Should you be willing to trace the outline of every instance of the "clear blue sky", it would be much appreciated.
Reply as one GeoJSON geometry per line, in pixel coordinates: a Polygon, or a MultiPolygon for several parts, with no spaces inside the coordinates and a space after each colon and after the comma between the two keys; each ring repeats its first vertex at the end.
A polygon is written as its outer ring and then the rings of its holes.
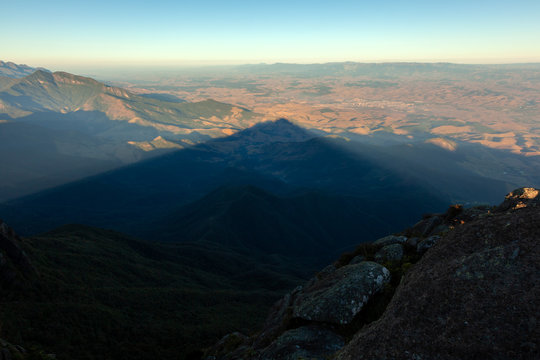
{"type": "Polygon", "coordinates": [[[418,0],[342,1],[298,1],[294,0],[250,1],[117,1],[113,0],[25,1],[12,0],[1,3],[2,18],[0,25],[0,59],[57,69],[68,69],[126,64],[133,66],[159,66],[236,63],[275,62],[376,61],[444,61],[478,63],[517,62],[540,62],[540,0],[489,1],[477,0],[422,1],[418,0]]]}

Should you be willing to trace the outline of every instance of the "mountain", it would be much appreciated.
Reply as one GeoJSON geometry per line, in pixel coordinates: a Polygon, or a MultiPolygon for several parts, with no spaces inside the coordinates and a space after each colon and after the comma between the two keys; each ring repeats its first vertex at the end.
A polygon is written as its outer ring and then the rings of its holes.
{"type": "MultiPolygon", "coordinates": [[[[404,178],[397,173],[361,155],[350,152],[340,145],[340,140],[316,137],[286,120],[258,125],[229,137],[214,140],[104,174],[6,203],[0,209],[5,219],[23,234],[36,233],[68,223],[80,223],[109,228],[146,238],[152,233],[159,234],[154,225],[162,219],[170,219],[171,214],[190,212],[180,208],[198,200],[218,187],[252,185],[277,196],[288,198],[314,192],[335,203],[347,204],[348,209],[356,208],[355,212],[369,213],[370,219],[362,231],[369,240],[369,234],[391,231],[405,225],[424,212],[431,212],[444,207],[445,201],[432,191],[420,186],[416,178],[404,178]]],[[[284,200],[272,210],[278,212],[283,211],[283,205],[292,206],[293,200],[284,200]]],[[[302,209],[308,211],[307,203],[302,209]]]]}
{"type": "Polygon", "coordinates": [[[63,72],[49,72],[38,70],[25,77],[12,82],[10,86],[3,89],[0,93],[0,108],[4,110],[4,114],[12,118],[17,118],[37,112],[45,112],[50,111],[62,113],[69,113],[79,111],[98,111],[103,113],[111,120],[118,120],[177,134],[197,136],[216,136],[237,126],[252,115],[248,110],[211,100],[193,103],[168,101],[137,95],[121,88],[109,86],[92,79],[63,72]],[[226,119],[234,119],[237,124],[233,125],[226,119]]]}
{"type": "Polygon", "coordinates": [[[525,71],[529,69],[538,69],[538,64],[481,65],[444,63],[424,63],[406,62],[370,63],[348,62],[330,62],[328,63],[306,64],[283,63],[242,65],[233,67],[234,71],[243,74],[288,75],[304,77],[343,76],[360,77],[367,76],[382,79],[393,79],[401,77],[430,78],[450,77],[456,79],[468,78],[481,72],[482,78],[488,79],[492,77],[497,77],[497,70],[506,69],[511,69],[515,71],[525,71]]]}
{"type": "Polygon", "coordinates": [[[9,141],[0,143],[0,155],[3,159],[4,175],[0,181],[0,202],[9,199],[112,169],[175,149],[187,147],[204,140],[230,134],[251,123],[253,113],[245,109],[211,100],[192,103],[176,101],[162,96],[157,98],[137,95],[123,89],[106,85],[90,78],[59,72],[52,73],[44,70],[37,70],[26,76],[18,79],[0,78],[0,135],[9,141]]]}
{"type": "Polygon", "coordinates": [[[297,258],[313,259],[313,263],[324,263],[344,249],[356,243],[360,232],[362,238],[376,238],[393,227],[388,218],[379,218],[368,211],[363,203],[356,198],[331,195],[321,191],[310,191],[292,196],[276,196],[255,186],[224,186],[208,194],[201,199],[189,204],[161,219],[149,228],[160,229],[159,234],[155,234],[153,238],[170,242],[209,242],[216,243],[249,256],[255,253],[276,254],[297,258]]]}
{"type": "MultiPolygon", "coordinates": [[[[117,232],[80,225],[67,225],[30,238],[21,238],[5,223],[0,223],[0,314],[2,338],[30,349],[46,349],[61,358],[80,359],[142,359],[151,356],[166,359],[285,359],[310,358],[365,359],[380,358],[413,359],[461,359],[494,358],[536,359],[539,330],[534,319],[538,318],[540,255],[538,251],[540,189],[524,188],[512,191],[498,207],[480,206],[468,208],[453,204],[445,213],[429,214],[404,230],[358,246],[321,270],[301,286],[314,269],[300,257],[294,258],[252,250],[252,255],[236,251],[227,245],[209,241],[160,243],[139,240],[117,232]]],[[[240,191],[268,198],[257,189],[244,189],[240,191]]]]}
{"type": "Polygon", "coordinates": [[[20,238],[3,222],[0,227],[0,287],[2,291],[0,314],[2,338],[29,348],[37,347],[56,354],[58,358],[81,359],[143,359],[149,356],[165,359],[184,359],[189,353],[209,345],[223,334],[236,329],[251,331],[263,318],[265,309],[288,289],[305,279],[313,269],[299,259],[294,261],[282,256],[247,257],[217,244],[201,243],[152,243],[132,238],[121,233],[80,225],[67,225],[32,238],[20,238]]]}
{"type": "Polygon", "coordinates": [[[235,332],[225,336],[213,346],[205,350],[204,359],[324,359],[333,358],[342,360],[363,359],[537,359],[539,354],[538,343],[540,332],[536,320],[540,314],[538,305],[540,290],[537,285],[540,273],[540,253],[538,245],[540,212],[540,190],[532,188],[522,188],[509,193],[503,203],[496,207],[476,207],[465,209],[461,206],[451,206],[446,213],[427,216],[413,226],[399,233],[381,238],[372,243],[359,245],[354,252],[344,254],[302,286],[297,287],[273,305],[261,330],[250,336],[235,332]]]}
{"type": "Polygon", "coordinates": [[[5,62],[0,59],[0,77],[15,78],[21,78],[31,74],[37,70],[49,71],[43,68],[34,68],[27,65],[21,64],[23,65],[16,64],[12,62],[5,62]]]}

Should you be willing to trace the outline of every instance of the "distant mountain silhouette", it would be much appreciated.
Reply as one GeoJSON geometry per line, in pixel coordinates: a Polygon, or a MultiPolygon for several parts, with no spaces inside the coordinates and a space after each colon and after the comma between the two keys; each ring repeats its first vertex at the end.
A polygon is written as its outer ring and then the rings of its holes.
{"type": "Polygon", "coordinates": [[[31,74],[37,70],[49,71],[43,68],[34,68],[24,64],[16,64],[12,62],[8,61],[4,61],[0,60],[0,77],[17,78],[21,78],[31,74]]]}

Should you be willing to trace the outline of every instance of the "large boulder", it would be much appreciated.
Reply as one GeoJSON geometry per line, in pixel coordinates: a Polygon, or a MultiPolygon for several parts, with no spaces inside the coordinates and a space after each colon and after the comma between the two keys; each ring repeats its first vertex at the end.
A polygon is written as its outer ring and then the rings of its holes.
{"type": "Polygon", "coordinates": [[[443,223],[443,218],[439,215],[435,214],[425,218],[420,221],[413,226],[411,233],[417,236],[425,237],[430,235],[434,230],[435,228],[443,223]]]}
{"type": "Polygon", "coordinates": [[[325,328],[318,326],[305,326],[286,331],[280,336],[269,346],[263,350],[258,359],[263,360],[296,360],[300,359],[321,360],[328,359],[328,356],[334,353],[343,347],[345,343],[344,338],[325,328]]]}
{"type": "Polygon", "coordinates": [[[304,320],[340,324],[349,324],[374,294],[383,289],[384,285],[390,281],[390,271],[379,264],[367,261],[358,264],[343,266],[319,281],[312,283],[297,296],[294,302],[292,317],[304,320]]]}
{"type": "MultiPolygon", "coordinates": [[[[362,328],[354,337],[337,355],[338,360],[377,359],[540,359],[540,221],[540,207],[526,205],[515,211],[516,205],[508,206],[507,210],[485,216],[458,226],[439,240],[404,277],[381,319],[362,328]]],[[[526,202],[535,192],[528,191],[518,195],[526,202]]]]}
{"type": "Polygon", "coordinates": [[[402,244],[406,242],[408,237],[404,236],[389,235],[379,239],[373,242],[373,245],[378,246],[384,247],[385,246],[395,244],[402,244]]]}
{"type": "Polygon", "coordinates": [[[285,330],[291,317],[290,310],[297,295],[303,288],[299,286],[291,292],[286,295],[275,303],[270,310],[263,327],[263,329],[259,335],[254,339],[253,348],[258,349],[265,347],[285,330]]]}
{"type": "Polygon", "coordinates": [[[436,244],[441,238],[441,236],[435,235],[427,238],[423,240],[417,244],[417,252],[421,254],[425,252],[436,244]]]}
{"type": "Polygon", "coordinates": [[[514,210],[527,207],[536,207],[540,202],[540,196],[538,196],[540,192],[538,189],[532,188],[523,187],[515,190],[506,195],[504,202],[497,207],[496,211],[501,212],[510,210],[514,210]]]}
{"type": "Polygon", "coordinates": [[[375,260],[378,262],[394,262],[399,261],[403,258],[404,252],[403,246],[400,244],[391,244],[393,245],[388,245],[380,249],[375,255],[375,260]]]}

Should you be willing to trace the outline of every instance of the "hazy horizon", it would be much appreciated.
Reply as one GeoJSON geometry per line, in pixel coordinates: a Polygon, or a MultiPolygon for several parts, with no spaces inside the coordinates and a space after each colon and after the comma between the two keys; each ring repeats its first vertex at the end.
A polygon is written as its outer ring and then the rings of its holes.
{"type": "Polygon", "coordinates": [[[387,1],[384,6],[364,1],[340,1],[331,3],[299,1],[250,2],[246,1],[192,3],[165,1],[155,4],[136,1],[77,3],[60,0],[41,2],[13,2],[2,5],[6,16],[0,27],[4,36],[2,40],[2,58],[16,63],[67,71],[84,72],[121,67],[144,69],[151,67],[189,67],[205,65],[234,65],[254,63],[319,63],[348,61],[361,62],[446,62],[479,64],[540,62],[540,47],[536,46],[540,33],[540,3],[526,0],[514,1],[511,5],[503,1],[457,1],[450,3],[436,3],[420,0],[407,2],[387,1]]]}
{"type": "Polygon", "coordinates": [[[212,64],[208,62],[202,62],[190,64],[153,65],[140,65],[113,63],[100,66],[69,65],[63,66],[51,64],[53,66],[46,66],[38,63],[16,62],[9,59],[0,59],[0,61],[8,62],[12,62],[18,65],[24,65],[36,68],[44,68],[54,72],[61,71],[103,80],[118,80],[122,79],[129,80],[134,80],[142,76],[163,75],[174,73],[180,74],[184,73],[189,74],[197,74],[201,71],[216,71],[252,65],[265,65],[269,66],[278,64],[297,65],[318,65],[344,63],[369,64],[434,64],[491,66],[534,65],[540,65],[540,61],[534,62],[496,62],[492,63],[480,62],[476,63],[470,62],[425,61],[373,61],[369,62],[344,60],[345,61],[311,62],[262,62],[242,63],[212,64]]]}

